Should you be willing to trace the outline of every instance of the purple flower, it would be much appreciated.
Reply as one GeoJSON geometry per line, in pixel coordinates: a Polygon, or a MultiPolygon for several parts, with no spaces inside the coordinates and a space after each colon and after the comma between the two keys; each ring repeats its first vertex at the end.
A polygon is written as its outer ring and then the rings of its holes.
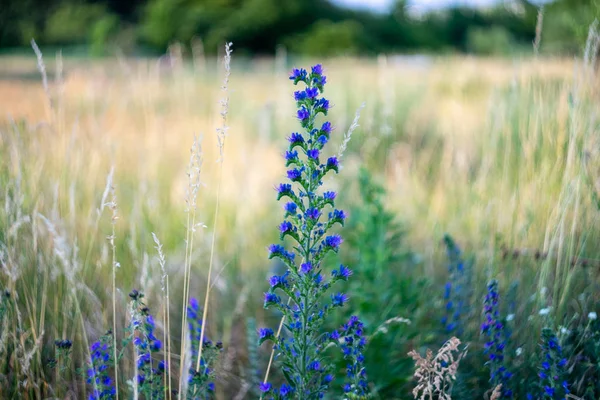
{"type": "Polygon", "coordinates": [[[261,328],[259,331],[259,339],[263,340],[274,336],[274,332],[272,329],[268,328],[261,328]]]}
{"type": "Polygon", "coordinates": [[[312,265],[310,262],[306,262],[301,264],[301,272],[304,274],[308,274],[312,269],[312,265]]]}
{"type": "Polygon", "coordinates": [[[162,346],[162,345],[161,341],[157,339],[153,341],[151,347],[152,351],[156,352],[160,350],[162,346]]]}
{"type": "Polygon", "coordinates": [[[307,92],[303,91],[297,91],[295,92],[294,93],[294,97],[296,101],[302,101],[306,99],[307,97],[307,92]]]}
{"type": "Polygon", "coordinates": [[[331,123],[329,121],[325,121],[327,122],[324,122],[321,128],[321,132],[328,136],[331,133],[332,127],[331,123]]]}
{"type": "Polygon", "coordinates": [[[307,77],[307,71],[304,69],[300,69],[294,68],[289,78],[290,80],[294,80],[296,84],[298,82],[296,81],[305,80],[307,77]]]}
{"type": "Polygon", "coordinates": [[[297,209],[297,205],[296,204],[292,202],[288,202],[284,207],[285,211],[288,213],[293,215],[296,214],[297,209]]]}
{"type": "Polygon", "coordinates": [[[269,251],[273,254],[279,254],[285,252],[285,248],[281,245],[277,244],[273,244],[269,246],[269,251]]]}
{"type": "Polygon", "coordinates": [[[280,184],[277,188],[278,194],[281,196],[289,194],[292,192],[292,188],[291,184],[280,184]]]}
{"type": "Polygon", "coordinates": [[[291,162],[297,160],[298,156],[298,152],[296,151],[291,151],[287,150],[285,154],[285,158],[287,162],[291,162]]]}
{"type": "Polygon", "coordinates": [[[325,113],[329,110],[330,106],[328,99],[322,98],[316,101],[316,108],[324,112],[325,113]]]}
{"type": "Polygon", "coordinates": [[[304,96],[310,99],[315,99],[318,95],[319,93],[317,88],[315,87],[311,87],[313,88],[307,88],[304,94],[306,95],[304,96]]]}
{"type": "Polygon", "coordinates": [[[327,159],[326,168],[328,170],[334,170],[337,172],[339,168],[339,163],[337,159],[338,158],[334,156],[327,159]]]}
{"type": "Polygon", "coordinates": [[[280,284],[281,281],[279,276],[275,275],[270,278],[269,279],[270,286],[273,288],[280,284]]]}
{"type": "Polygon", "coordinates": [[[333,249],[334,251],[338,251],[339,247],[343,241],[341,237],[339,235],[335,234],[336,235],[327,236],[324,241],[324,243],[325,247],[333,249]]]}
{"type": "Polygon", "coordinates": [[[314,161],[318,161],[319,154],[319,150],[317,149],[312,149],[307,152],[307,154],[308,158],[314,160],[314,161]]]}
{"type": "Polygon", "coordinates": [[[289,395],[293,392],[293,388],[290,386],[286,384],[283,384],[280,389],[280,395],[284,397],[285,397],[289,395]]]}
{"type": "Polygon", "coordinates": [[[318,361],[313,361],[308,365],[308,369],[310,370],[319,371],[321,368],[320,362],[318,361]]]}
{"type": "Polygon", "coordinates": [[[279,228],[281,233],[285,233],[290,232],[293,230],[293,226],[291,222],[287,221],[283,221],[280,226],[279,228]]]}
{"type": "Polygon", "coordinates": [[[280,300],[278,296],[273,293],[267,292],[266,294],[265,292],[264,301],[265,305],[274,304],[278,304],[280,300]]]}
{"type": "Polygon", "coordinates": [[[346,280],[353,274],[352,270],[343,265],[340,265],[339,270],[334,269],[332,272],[332,276],[335,278],[346,280]]]}
{"type": "Polygon", "coordinates": [[[288,139],[292,146],[294,145],[298,145],[304,143],[304,139],[302,135],[298,133],[295,132],[291,134],[291,135],[288,139]]]}
{"type": "Polygon", "coordinates": [[[297,111],[297,118],[303,122],[307,121],[310,117],[310,113],[304,106],[297,111]]]}
{"type": "Polygon", "coordinates": [[[346,219],[346,215],[344,211],[342,210],[337,210],[337,209],[333,211],[331,218],[332,220],[342,222],[346,219]]]}
{"type": "Polygon", "coordinates": [[[293,169],[287,171],[287,177],[292,181],[297,181],[301,179],[302,173],[299,169],[293,169]]]}
{"type": "Polygon", "coordinates": [[[323,69],[321,64],[317,64],[312,67],[311,66],[311,70],[312,74],[322,75],[323,73],[323,69]]]}
{"type": "Polygon", "coordinates": [[[272,387],[273,386],[269,383],[261,383],[259,387],[259,388],[262,393],[267,393],[271,391],[272,387]]]}
{"type": "Polygon", "coordinates": [[[333,201],[336,197],[336,193],[332,191],[328,191],[323,194],[323,197],[326,202],[333,201]]]}
{"type": "Polygon", "coordinates": [[[320,217],[321,213],[317,208],[309,208],[306,212],[306,217],[313,220],[317,220],[320,217]]]}
{"type": "Polygon", "coordinates": [[[345,294],[341,293],[338,293],[331,296],[333,306],[342,306],[348,301],[349,297],[345,294]]]}

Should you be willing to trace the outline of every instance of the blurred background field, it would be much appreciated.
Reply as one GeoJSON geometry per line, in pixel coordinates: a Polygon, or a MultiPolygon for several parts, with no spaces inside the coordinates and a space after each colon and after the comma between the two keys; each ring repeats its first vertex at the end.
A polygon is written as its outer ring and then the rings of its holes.
{"type": "MultiPolygon", "coordinates": [[[[479,331],[481,302],[489,279],[498,279],[505,294],[512,333],[511,364],[521,375],[514,388],[522,399],[537,374],[536,353],[541,327],[562,328],[574,393],[586,400],[599,397],[600,347],[588,353],[571,343],[600,331],[587,317],[600,309],[598,289],[600,182],[597,69],[598,34],[592,29],[586,54],[585,40],[598,9],[595,2],[558,1],[547,5],[542,33],[535,34],[539,5],[525,1],[504,2],[482,8],[415,9],[414,3],[397,2],[390,13],[348,9],[323,1],[289,3],[286,7],[261,1],[183,2],[156,0],[148,2],[56,2],[44,8],[34,2],[11,2],[0,19],[0,130],[0,281],[9,294],[2,299],[1,379],[3,396],[83,398],[86,388],[77,370],[85,364],[88,345],[112,326],[111,284],[111,210],[105,205],[107,177],[112,176],[117,204],[116,234],[118,331],[127,325],[127,295],[133,287],[142,290],[158,321],[164,313],[160,273],[152,232],[163,242],[171,288],[171,319],[180,321],[186,229],[187,168],[194,136],[199,134],[203,157],[195,252],[192,257],[191,295],[203,299],[212,233],[217,230],[215,272],[208,321],[209,337],[225,342],[217,387],[217,398],[257,398],[256,385],[269,357],[266,348],[255,349],[256,326],[276,326],[278,316],[261,308],[268,276],[282,267],[267,259],[267,245],[276,242],[283,212],[273,189],[286,176],[282,156],[290,133],[298,130],[292,86],[287,77],[291,68],[323,62],[327,75],[334,148],[340,145],[358,110],[361,118],[342,160],[342,171],[324,184],[339,191],[339,204],[350,213],[348,225],[339,231],[347,240],[332,265],[342,260],[355,270],[355,281],[345,289],[350,295],[350,312],[361,316],[372,339],[367,351],[367,366],[375,398],[411,398],[413,364],[407,354],[412,348],[438,347],[455,332],[444,331],[444,283],[449,279],[443,235],[452,234],[470,264],[469,313],[460,339],[471,347],[456,388],[455,398],[481,398],[489,388],[479,331]],[[213,221],[218,176],[216,128],[220,125],[222,67],[218,49],[225,39],[234,41],[227,135],[218,224],[213,221]],[[54,357],[54,339],[73,340],[72,363],[60,373],[47,362],[54,357]],[[47,79],[45,84],[33,51],[22,48],[34,36],[43,53],[47,79]],[[387,322],[400,316],[411,322],[387,322]],[[295,30],[284,31],[293,19],[295,30]]],[[[124,381],[135,373],[132,361],[119,367],[124,381]]],[[[176,321],[169,332],[179,350],[180,325],[176,321]]],[[[341,324],[342,316],[331,321],[331,327],[341,324]]]]}

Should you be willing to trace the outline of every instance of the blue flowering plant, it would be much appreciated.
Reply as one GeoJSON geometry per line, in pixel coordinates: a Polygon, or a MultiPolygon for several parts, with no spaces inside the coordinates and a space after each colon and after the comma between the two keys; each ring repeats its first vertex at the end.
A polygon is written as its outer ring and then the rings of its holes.
{"type": "Polygon", "coordinates": [[[54,367],[58,370],[59,376],[69,370],[70,366],[71,359],[72,345],[72,340],[65,339],[59,340],[58,338],[55,342],[55,359],[51,360],[50,365],[54,367]]]}
{"type": "Polygon", "coordinates": [[[536,396],[528,395],[528,399],[566,399],[570,391],[568,382],[566,378],[567,374],[567,366],[568,360],[563,357],[561,346],[558,339],[552,329],[545,327],[542,331],[542,362],[538,373],[539,381],[539,390],[536,396]]]}
{"type": "Polygon", "coordinates": [[[513,393],[510,387],[510,382],[512,374],[507,365],[507,361],[505,355],[505,350],[507,343],[507,337],[504,324],[500,314],[499,301],[498,282],[494,280],[488,284],[487,291],[484,301],[484,321],[481,326],[481,333],[485,338],[484,351],[488,359],[486,363],[490,370],[490,382],[493,388],[501,384],[501,394],[502,398],[513,398],[513,393]]]}
{"type": "Polygon", "coordinates": [[[346,382],[344,386],[344,394],[350,399],[363,399],[367,398],[369,394],[368,385],[364,363],[364,350],[366,346],[366,339],[364,335],[364,327],[362,322],[355,316],[351,316],[348,322],[344,324],[339,332],[336,330],[331,333],[331,339],[337,343],[341,349],[346,363],[346,382]]]}
{"type": "Polygon", "coordinates": [[[90,346],[90,360],[87,366],[86,372],[86,383],[90,386],[91,390],[88,396],[88,400],[111,400],[116,398],[116,394],[115,383],[111,372],[115,362],[113,355],[113,341],[112,332],[109,331],[90,346]]]}
{"type": "Polygon", "coordinates": [[[444,240],[447,252],[449,279],[445,286],[444,294],[445,308],[445,314],[442,320],[446,333],[453,333],[463,338],[467,318],[468,320],[469,303],[471,292],[471,284],[470,263],[466,263],[459,247],[449,235],[445,235],[444,240]]]}
{"type": "Polygon", "coordinates": [[[132,336],[135,353],[136,373],[134,385],[137,385],[137,393],[144,395],[147,398],[159,399],[164,398],[164,390],[165,386],[163,382],[166,365],[163,359],[158,360],[158,354],[162,348],[162,341],[155,336],[156,329],[155,322],[148,308],[143,301],[144,294],[134,289],[129,295],[131,299],[130,306],[131,323],[129,329],[132,336]]]}
{"type": "Polygon", "coordinates": [[[188,328],[192,352],[192,360],[191,367],[189,371],[188,392],[187,399],[209,399],[213,397],[215,389],[214,378],[215,378],[214,365],[223,348],[221,341],[214,343],[205,337],[203,345],[202,358],[198,364],[198,352],[202,326],[202,313],[197,299],[191,297],[190,302],[187,308],[188,322],[188,328]]]}
{"type": "Polygon", "coordinates": [[[288,182],[277,186],[277,200],[286,199],[284,220],[279,227],[281,243],[269,246],[269,259],[278,258],[288,267],[283,275],[270,277],[270,289],[265,293],[264,307],[281,311],[283,317],[281,329],[276,333],[270,328],[260,329],[259,342],[273,341],[275,357],[287,382],[278,388],[265,381],[260,387],[263,398],[282,399],[321,399],[327,391],[333,378],[323,352],[326,345],[331,342],[331,336],[321,330],[324,320],[331,311],[344,305],[348,300],[348,295],[336,292],[326,299],[325,294],[335,282],[348,279],[352,273],[350,269],[342,265],[328,274],[324,271],[323,260],[329,252],[337,252],[342,242],[342,237],[330,231],[337,225],[343,226],[346,216],[345,212],[335,208],[336,192],[321,190],[323,179],[330,172],[338,172],[339,162],[335,156],[325,158],[324,149],[330,138],[332,127],[330,122],[316,123],[320,116],[326,116],[330,108],[329,101],[322,97],[326,79],[321,64],[316,64],[309,72],[304,69],[294,69],[290,77],[294,84],[303,86],[293,94],[298,108],[296,115],[304,132],[291,134],[285,157],[288,182]]]}

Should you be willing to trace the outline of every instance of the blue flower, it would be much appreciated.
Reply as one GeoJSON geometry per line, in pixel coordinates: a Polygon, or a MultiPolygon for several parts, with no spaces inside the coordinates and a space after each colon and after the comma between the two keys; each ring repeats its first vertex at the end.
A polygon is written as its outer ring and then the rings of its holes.
{"type": "Polygon", "coordinates": [[[278,296],[277,295],[273,293],[267,292],[264,297],[265,306],[271,304],[278,304],[280,300],[278,296]]]}
{"type": "Polygon", "coordinates": [[[328,191],[323,194],[323,197],[326,202],[332,202],[336,197],[336,193],[332,191],[328,191]]]}
{"type": "Polygon", "coordinates": [[[292,202],[289,202],[285,204],[284,208],[286,212],[287,213],[292,215],[296,214],[297,209],[297,205],[296,204],[292,202]]]}
{"type": "Polygon", "coordinates": [[[283,384],[280,389],[280,395],[284,397],[285,397],[293,393],[293,391],[292,387],[286,384],[283,384]]]}
{"type": "Polygon", "coordinates": [[[151,347],[152,351],[156,352],[161,350],[162,344],[160,340],[154,340],[152,343],[151,347]]]}
{"type": "Polygon", "coordinates": [[[280,232],[283,233],[291,232],[293,230],[293,226],[291,222],[287,221],[283,221],[280,226],[280,232]]]}
{"type": "Polygon", "coordinates": [[[336,156],[332,157],[328,158],[326,165],[326,169],[329,170],[333,170],[337,172],[339,168],[339,163],[336,156]]]}
{"type": "Polygon", "coordinates": [[[282,196],[291,194],[292,192],[292,188],[290,184],[281,184],[277,187],[278,195],[278,196],[282,197],[282,196]]]}
{"type": "Polygon", "coordinates": [[[324,244],[326,248],[330,248],[336,251],[340,248],[339,247],[343,241],[341,237],[340,236],[336,234],[336,235],[327,236],[324,241],[324,244]]]}
{"type": "Polygon", "coordinates": [[[310,219],[315,220],[319,219],[321,212],[316,208],[309,208],[306,212],[306,217],[310,219]]]}
{"type": "Polygon", "coordinates": [[[315,105],[316,109],[326,114],[330,107],[329,101],[327,99],[323,98],[319,99],[318,99],[315,105]]]}
{"type": "Polygon", "coordinates": [[[348,297],[346,294],[338,293],[331,296],[333,305],[336,306],[342,306],[348,301],[348,297]]]}
{"type": "Polygon", "coordinates": [[[310,118],[310,113],[306,108],[302,107],[297,112],[297,118],[303,122],[304,122],[310,118]]]}
{"type": "Polygon", "coordinates": [[[312,74],[322,75],[323,73],[323,69],[321,64],[317,64],[312,67],[311,66],[311,70],[312,74]]]}
{"type": "Polygon", "coordinates": [[[335,268],[332,272],[332,276],[335,278],[346,280],[353,274],[352,270],[343,265],[340,265],[339,270],[335,270],[335,268]]]}
{"type": "Polygon", "coordinates": [[[271,391],[272,387],[273,386],[269,383],[261,383],[259,386],[260,391],[263,393],[267,393],[271,391]]]}
{"type": "Polygon", "coordinates": [[[301,179],[302,175],[301,171],[298,169],[287,170],[287,178],[294,182],[297,181],[301,179]]]}
{"type": "Polygon", "coordinates": [[[289,78],[290,80],[294,80],[296,84],[298,81],[302,81],[306,80],[307,76],[307,71],[304,69],[300,69],[294,68],[289,78]]]}
{"type": "Polygon", "coordinates": [[[306,262],[301,264],[301,271],[303,274],[307,274],[312,271],[312,265],[310,262],[306,262]]]}
{"type": "Polygon", "coordinates": [[[291,151],[287,150],[285,154],[285,158],[288,163],[288,164],[298,159],[298,152],[296,151],[291,151]]]}
{"type": "Polygon", "coordinates": [[[307,154],[308,158],[314,160],[314,161],[318,161],[319,154],[319,150],[317,149],[312,149],[307,152],[307,154]]]}
{"type": "Polygon", "coordinates": [[[315,88],[307,88],[305,92],[305,96],[309,99],[315,99],[318,95],[319,93],[318,88],[314,87],[315,88]]]}
{"type": "Polygon", "coordinates": [[[296,101],[302,101],[306,99],[307,97],[307,93],[304,91],[297,91],[294,93],[294,97],[296,101]]]}
{"type": "Polygon", "coordinates": [[[338,222],[342,224],[342,226],[346,218],[346,215],[344,211],[343,210],[339,210],[335,209],[330,215],[330,219],[334,222],[338,222]]]}
{"type": "Polygon", "coordinates": [[[259,332],[259,339],[264,339],[269,338],[274,336],[274,332],[272,329],[268,328],[261,328],[259,332]]]}
{"type": "Polygon", "coordinates": [[[290,143],[292,147],[296,145],[302,145],[304,142],[304,138],[301,134],[297,133],[292,133],[288,140],[290,143]]]}

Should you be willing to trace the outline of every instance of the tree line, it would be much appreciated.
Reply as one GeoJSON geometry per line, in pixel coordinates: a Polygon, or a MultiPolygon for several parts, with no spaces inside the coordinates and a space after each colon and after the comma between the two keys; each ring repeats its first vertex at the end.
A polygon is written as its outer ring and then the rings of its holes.
{"type": "MultiPolygon", "coordinates": [[[[280,45],[294,53],[312,55],[350,55],[392,52],[414,53],[419,52],[462,52],[499,55],[531,50],[531,43],[535,39],[540,7],[530,0],[505,0],[490,8],[481,9],[455,7],[418,14],[407,0],[397,0],[386,14],[345,8],[328,0],[29,0],[0,0],[0,48],[24,47],[34,37],[39,44],[69,48],[80,48],[94,55],[103,55],[117,49],[125,53],[160,53],[176,41],[188,46],[195,41],[201,42],[206,53],[215,53],[225,40],[234,42],[237,49],[252,54],[273,54],[280,45]]],[[[580,52],[589,26],[600,11],[599,0],[555,0],[543,9],[542,51],[565,54],[580,52]]]]}

